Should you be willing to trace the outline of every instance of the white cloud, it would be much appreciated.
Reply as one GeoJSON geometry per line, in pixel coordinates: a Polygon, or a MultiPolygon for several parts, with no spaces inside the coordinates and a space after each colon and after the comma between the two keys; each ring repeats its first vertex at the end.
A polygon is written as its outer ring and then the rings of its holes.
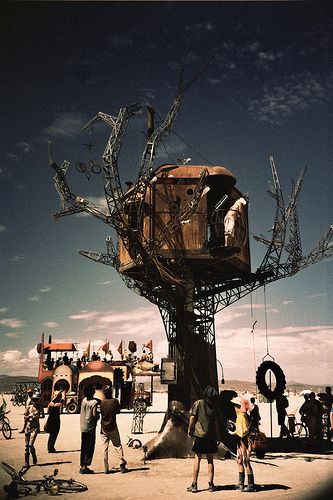
{"type": "Polygon", "coordinates": [[[66,113],[56,115],[54,121],[45,130],[45,135],[53,137],[65,137],[72,138],[80,134],[81,134],[81,130],[86,121],[84,117],[78,113],[68,112],[64,112],[66,113]]]}
{"type": "Polygon", "coordinates": [[[292,75],[285,79],[284,83],[269,89],[266,85],[263,90],[263,95],[249,103],[249,110],[256,120],[273,124],[282,124],[293,114],[301,111],[316,103],[326,103],[331,97],[332,83],[329,79],[320,81],[321,80],[307,71],[297,75],[292,75]]]}
{"type": "Polygon", "coordinates": [[[6,153],[6,156],[11,159],[16,160],[20,159],[19,158],[19,156],[15,154],[11,153],[6,153]]]}
{"type": "Polygon", "coordinates": [[[251,52],[255,52],[259,49],[260,45],[260,43],[258,40],[249,45],[249,49],[251,52]]]}
{"type": "MultiPolygon", "coordinates": [[[[267,335],[269,354],[274,357],[275,362],[279,364],[285,373],[287,380],[295,380],[306,383],[326,384],[332,382],[330,362],[333,345],[333,326],[311,325],[289,326],[281,328],[269,328],[267,335]]],[[[223,328],[217,330],[216,342],[217,346],[217,357],[223,364],[226,379],[249,380],[255,380],[255,374],[257,367],[261,364],[263,356],[267,353],[266,330],[258,324],[251,335],[249,327],[236,328],[223,326],[223,328]]]]}
{"type": "Polygon", "coordinates": [[[8,332],[10,333],[4,333],[4,336],[11,338],[17,338],[20,336],[16,333],[12,333],[8,332]]]}
{"type": "Polygon", "coordinates": [[[269,61],[271,62],[276,60],[282,58],[283,55],[282,52],[273,53],[272,51],[266,52],[265,52],[262,51],[258,53],[258,57],[260,62],[265,62],[269,61]]]}
{"type": "Polygon", "coordinates": [[[0,309],[0,313],[4,313],[8,311],[8,308],[4,307],[3,307],[1,308],[0,309]]]}
{"type": "Polygon", "coordinates": [[[59,326],[58,323],[50,321],[49,322],[45,322],[44,321],[43,326],[46,326],[48,328],[57,328],[59,326]]]}
{"type": "Polygon", "coordinates": [[[6,227],[0,224],[0,233],[3,232],[7,231],[6,230],[6,227]]]}
{"type": "Polygon", "coordinates": [[[18,376],[23,375],[32,376],[36,376],[38,368],[38,355],[35,347],[29,351],[27,356],[23,356],[21,351],[13,349],[5,351],[0,352],[0,362],[2,371],[7,375],[12,376],[18,376]]]}
{"type": "Polygon", "coordinates": [[[90,320],[95,319],[99,317],[101,313],[97,311],[84,311],[86,310],[82,311],[78,314],[76,314],[69,316],[69,319],[77,320],[90,321],[90,320]]]}
{"type": "Polygon", "coordinates": [[[25,153],[29,153],[33,151],[33,149],[32,145],[22,141],[15,144],[18,148],[19,148],[25,153]]]}
{"type": "Polygon", "coordinates": [[[9,259],[13,262],[17,262],[23,260],[25,260],[25,257],[21,255],[13,255],[11,259],[9,259]]]}
{"type": "Polygon", "coordinates": [[[99,282],[95,284],[99,285],[103,285],[101,286],[108,285],[114,283],[114,281],[105,281],[103,282],[99,282]]]}
{"type": "Polygon", "coordinates": [[[28,297],[28,300],[33,302],[38,301],[40,301],[40,297],[38,295],[34,295],[30,297],[28,297]]]}
{"type": "Polygon", "coordinates": [[[202,35],[206,32],[211,32],[215,31],[213,24],[209,21],[205,21],[207,22],[199,23],[194,23],[190,25],[185,26],[185,31],[202,35]]]}
{"type": "Polygon", "coordinates": [[[17,350],[9,350],[3,353],[3,360],[5,363],[8,362],[12,363],[16,362],[21,359],[21,352],[17,350]]]}
{"type": "Polygon", "coordinates": [[[45,288],[41,288],[38,290],[42,293],[47,293],[51,291],[53,289],[50,287],[43,287],[45,288]]]}
{"type": "Polygon", "coordinates": [[[5,318],[0,320],[0,325],[3,325],[13,329],[21,328],[25,326],[25,321],[19,320],[15,318],[5,318]]]}

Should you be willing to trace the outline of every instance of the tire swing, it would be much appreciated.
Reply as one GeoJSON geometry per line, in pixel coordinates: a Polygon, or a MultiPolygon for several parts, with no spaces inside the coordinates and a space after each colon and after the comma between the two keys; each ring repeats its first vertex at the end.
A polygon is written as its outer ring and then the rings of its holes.
{"type": "Polygon", "coordinates": [[[258,368],[256,374],[256,384],[260,393],[268,399],[271,400],[276,400],[279,396],[283,395],[286,388],[286,379],[283,371],[279,365],[272,360],[263,361],[258,368]],[[273,390],[267,385],[266,378],[266,374],[269,370],[273,372],[276,380],[276,384],[273,390]]]}
{"type": "Polygon", "coordinates": [[[262,359],[262,363],[258,368],[256,372],[256,384],[260,393],[268,399],[272,401],[277,399],[282,396],[286,388],[286,379],[283,371],[279,365],[274,362],[274,358],[269,354],[268,344],[267,321],[266,291],[265,285],[264,287],[265,315],[266,344],[267,349],[266,354],[262,359]],[[266,381],[266,373],[270,370],[274,375],[276,380],[276,384],[274,390],[269,386],[266,381]],[[269,360],[265,360],[266,357],[272,358],[269,360]]]}

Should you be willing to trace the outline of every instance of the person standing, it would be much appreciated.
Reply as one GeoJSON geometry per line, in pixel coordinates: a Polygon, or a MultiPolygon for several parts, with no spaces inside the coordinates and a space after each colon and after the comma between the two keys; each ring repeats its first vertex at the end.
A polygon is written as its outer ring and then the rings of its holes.
{"type": "Polygon", "coordinates": [[[25,467],[30,467],[29,459],[31,454],[34,466],[37,463],[37,459],[35,447],[34,445],[37,437],[37,435],[40,431],[39,417],[40,413],[39,406],[39,395],[36,393],[34,393],[31,398],[30,402],[26,408],[24,415],[25,424],[24,428],[25,436],[25,467]]]}
{"type": "Polygon", "coordinates": [[[306,398],[304,402],[299,411],[302,416],[302,420],[306,425],[308,429],[309,433],[309,441],[310,445],[314,445],[316,439],[321,440],[322,430],[322,406],[320,402],[316,399],[314,392],[311,392],[306,398]]]}
{"type": "Polygon", "coordinates": [[[80,467],[80,474],[92,474],[95,472],[87,467],[91,465],[95,447],[96,435],[96,427],[99,416],[97,410],[97,402],[94,398],[95,388],[91,385],[85,386],[84,393],[85,397],[81,404],[80,418],[81,440],[80,467]]]}
{"type": "Polygon", "coordinates": [[[286,408],[290,405],[286,396],[282,394],[282,395],[277,396],[276,401],[276,407],[278,420],[278,424],[280,427],[280,438],[283,438],[284,436],[291,437],[289,430],[285,424],[285,419],[287,415],[286,408]]]}
{"type": "Polygon", "coordinates": [[[242,398],[235,398],[233,402],[235,406],[236,413],[235,432],[235,436],[237,440],[237,445],[236,460],[238,468],[239,478],[239,482],[236,486],[237,490],[248,492],[255,492],[254,475],[250,460],[252,449],[252,445],[249,436],[251,426],[248,414],[252,409],[252,405],[249,400],[242,398]],[[244,488],[245,472],[246,471],[248,478],[248,485],[244,488]]]}
{"type": "Polygon", "coordinates": [[[51,402],[49,403],[48,408],[48,418],[46,423],[44,429],[49,435],[48,443],[47,445],[48,449],[48,453],[56,453],[55,447],[55,443],[59,433],[60,427],[60,415],[62,411],[62,392],[58,392],[53,398],[51,402]]]}
{"type": "Polygon", "coordinates": [[[250,411],[249,413],[251,430],[258,431],[261,419],[258,406],[255,402],[255,398],[251,396],[250,401],[253,407],[250,411]]]}
{"type": "Polygon", "coordinates": [[[206,454],[208,467],[209,485],[209,492],[218,490],[214,484],[214,469],[213,454],[218,451],[217,445],[218,431],[219,433],[218,424],[217,399],[218,395],[217,391],[211,386],[207,386],[203,394],[203,398],[196,401],[191,408],[188,429],[188,436],[195,438],[192,450],[195,454],[194,460],[192,484],[186,490],[194,493],[198,491],[197,484],[202,455],[206,454]]]}
{"type": "Polygon", "coordinates": [[[116,420],[116,415],[120,413],[120,405],[118,399],[113,397],[112,386],[106,386],[103,391],[106,399],[101,401],[100,405],[101,419],[101,438],[103,443],[104,459],[104,471],[107,475],[109,472],[108,454],[109,444],[111,442],[117,454],[119,460],[121,473],[125,473],[127,471],[126,466],[126,460],[125,460],[119,432],[116,420]]]}
{"type": "MultiPolygon", "coordinates": [[[[35,392],[33,387],[28,387],[26,393],[27,391],[27,397],[25,405],[25,409],[27,409],[27,408],[31,402],[32,395],[35,393],[33,392],[35,392]]],[[[24,418],[24,424],[22,430],[18,433],[25,433],[26,420],[24,418]]]]}

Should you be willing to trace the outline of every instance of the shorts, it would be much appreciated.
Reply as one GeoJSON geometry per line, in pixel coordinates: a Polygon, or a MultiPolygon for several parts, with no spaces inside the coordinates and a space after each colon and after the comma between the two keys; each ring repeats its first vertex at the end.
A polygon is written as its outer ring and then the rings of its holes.
{"type": "Polygon", "coordinates": [[[192,449],[193,452],[197,454],[210,454],[217,453],[218,449],[217,447],[217,443],[215,439],[207,438],[203,438],[195,437],[194,443],[192,449]]]}

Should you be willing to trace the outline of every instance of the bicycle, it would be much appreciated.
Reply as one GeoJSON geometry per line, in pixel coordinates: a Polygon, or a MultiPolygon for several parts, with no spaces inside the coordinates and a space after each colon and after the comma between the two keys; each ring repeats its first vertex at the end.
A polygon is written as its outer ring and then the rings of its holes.
{"type": "Polygon", "coordinates": [[[2,433],[5,439],[10,439],[12,435],[12,431],[8,417],[5,415],[7,414],[11,411],[10,410],[6,411],[2,409],[1,408],[0,415],[0,425],[2,433]]]}
{"type": "Polygon", "coordinates": [[[296,419],[295,415],[291,414],[289,415],[288,416],[288,423],[289,431],[292,437],[297,438],[301,438],[303,439],[308,437],[308,430],[306,426],[303,422],[297,422],[296,419]]]}
{"type": "Polygon", "coordinates": [[[1,461],[1,467],[11,476],[12,480],[10,484],[3,487],[7,494],[6,499],[12,499],[19,498],[20,495],[28,496],[29,495],[36,495],[40,492],[43,491],[48,494],[54,496],[60,493],[82,492],[87,491],[88,487],[85,485],[71,478],[69,479],[56,479],[55,477],[58,473],[58,469],[54,469],[53,475],[44,475],[43,479],[29,480],[24,477],[24,473],[27,470],[23,468],[18,472],[11,466],[1,461]]]}

